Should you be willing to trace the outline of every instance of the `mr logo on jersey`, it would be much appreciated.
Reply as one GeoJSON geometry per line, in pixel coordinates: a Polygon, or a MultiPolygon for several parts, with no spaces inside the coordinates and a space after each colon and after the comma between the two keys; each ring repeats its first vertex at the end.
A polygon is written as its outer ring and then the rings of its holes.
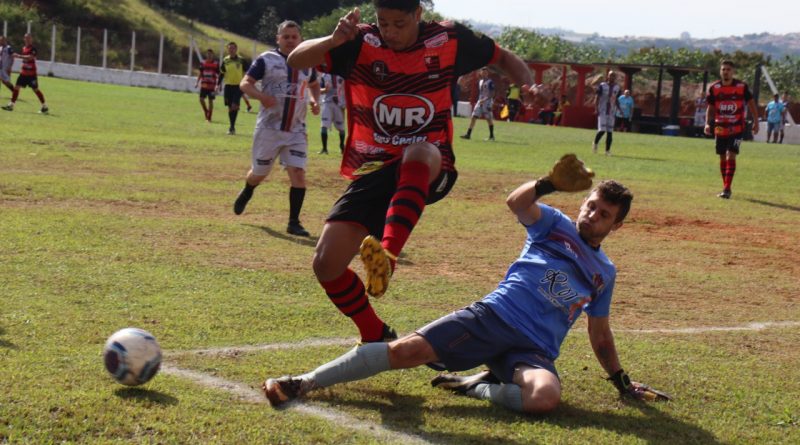
{"type": "Polygon", "coordinates": [[[374,137],[376,142],[384,144],[403,145],[427,140],[427,136],[416,136],[428,126],[433,119],[435,111],[434,104],[428,99],[422,96],[405,94],[388,94],[377,97],[373,104],[373,111],[376,124],[382,134],[375,132],[374,137]]]}
{"type": "Polygon", "coordinates": [[[719,112],[722,114],[733,115],[738,111],[738,107],[736,102],[730,101],[724,101],[719,104],[719,112]]]}

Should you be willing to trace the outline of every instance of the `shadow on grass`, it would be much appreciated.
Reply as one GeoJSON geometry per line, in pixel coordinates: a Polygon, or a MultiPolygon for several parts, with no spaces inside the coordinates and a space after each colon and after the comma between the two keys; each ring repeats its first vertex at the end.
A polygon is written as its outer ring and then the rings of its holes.
{"type": "Polygon", "coordinates": [[[635,156],[619,155],[615,153],[613,153],[611,157],[614,158],[618,158],[644,161],[663,162],[667,160],[665,159],[655,158],[643,157],[635,156]]]}
{"type": "Polygon", "coordinates": [[[800,207],[783,204],[774,203],[766,201],[756,199],[746,198],[745,201],[766,206],[787,210],[795,211],[800,213],[800,207]]]}
{"type": "Polygon", "coordinates": [[[141,401],[146,401],[161,405],[175,405],[178,403],[178,399],[170,395],[161,392],[142,388],[125,387],[115,390],[115,395],[121,398],[130,400],[141,401]]]}
{"type": "MultiPolygon", "coordinates": [[[[5,348],[17,350],[18,348],[15,344],[5,340],[1,339],[0,340],[0,347],[5,348]]],[[[1,336],[6,334],[6,330],[1,325],[0,327],[0,336],[1,336]]]]}
{"type": "Polygon", "coordinates": [[[307,246],[312,248],[316,246],[318,239],[319,238],[314,236],[308,237],[300,237],[296,236],[283,232],[275,230],[269,227],[251,224],[245,224],[248,226],[259,229],[263,231],[274,238],[276,238],[292,242],[301,245],[307,246]]]}
{"type": "Polygon", "coordinates": [[[627,402],[626,406],[633,406],[641,411],[642,416],[634,416],[607,411],[594,411],[562,402],[558,409],[549,415],[537,416],[514,413],[487,402],[485,406],[471,406],[455,405],[436,407],[425,407],[425,398],[416,396],[405,396],[389,390],[362,390],[373,400],[343,400],[333,395],[314,398],[335,405],[345,405],[360,409],[375,411],[381,413],[383,426],[393,431],[414,434],[437,443],[458,445],[494,443],[515,444],[526,444],[543,443],[554,436],[549,433],[539,441],[534,438],[515,439],[511,437],[489,437],[485,434],[471,434],[448,431],[437,432],[425,425],[425,416],[434,416],[451,420],[455,431],[469,429],[489,420],[494,423],[499,431],[511,431],[522,421],[545,424],[559,428],[565,432],[588,428],[600,431],[611,431],[621,436],[633,436],[648,444],[684,444],[688,443],[721,444],[712,433],[696,425],[674,418],[660,410],[656,405],[643,402],[627,402]],[[467,419],[475,419],[475,424],[457,427],[467,419]]]}

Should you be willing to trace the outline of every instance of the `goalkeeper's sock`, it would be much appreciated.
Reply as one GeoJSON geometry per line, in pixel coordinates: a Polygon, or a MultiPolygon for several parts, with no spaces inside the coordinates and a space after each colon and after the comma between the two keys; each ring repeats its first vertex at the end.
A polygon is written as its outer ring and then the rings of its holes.
{"type": "Polygon", "coordinates": [[[352,269],[347,268],[341,276],[333,280],[320,283],[331,301],[341,313],[350,318],[356,325],[359,330],[362,339],[366,341],[373,341],[382,338],[384,322],[375,313],[366,294],[363,282],[352,269]]]}
{"type": "MultiPolygon", "coordinates": [[[[381,244],[386,251],[397,257],[405,244],[418,221],[425,207],[428,193],[430,170],[427,164],[417,161],[402,162],[399,168],[399,176],[397,188],[390,202],[385,221],[384,233],[381,244]]],[[[394,260],[390,260],[393,268],[394,268],[394,260]]]]}
{"type": "Polygon", "coordinates": [[[479,399],[488,400],[496,404],[517,412],[523,412],[523,407],[521,389],[520,385],[512,384],[503,384],[479,383],[473,388],[467,391],[468,396],[479,399]]]}

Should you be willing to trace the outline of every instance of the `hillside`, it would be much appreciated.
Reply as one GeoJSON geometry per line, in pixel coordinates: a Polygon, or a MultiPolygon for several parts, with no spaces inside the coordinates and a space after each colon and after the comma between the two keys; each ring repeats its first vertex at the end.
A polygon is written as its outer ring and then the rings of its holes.
{"type": "MultiPolygon", "coordinates": [[[[9,0],[0,0],[0,20],[10,20],[9,28],[14,30],[13,15],[10,19],[2,16],[4,12],[11,16],[16,4],[20,9],[31,8],[40,16],[43,22],[54,22],[69,30],[79,27],[90,31],[83,36],[91,36],[91,30],[101,30],[105,28],[116,33],[126,34],[136,30],[137,35],[153,35],[164,34],[167,50],[177,54],[188,48],[188,36],[192,35],[203,47],[207,42],[213,42],[216,49],[220,40],[237,42],[243,55],[248,58],[252,57],[254,40],[235,33],[194,21],[182,16],[150,6],[148,2],[143,0],[73,0],[66,2],[27,0],[22,2],[9,0]]],[[[266,43],[258,42],[259,51],[263,51],[266,43]]],[[[10,29],[9,34],[14,35],[10,29]]]]}

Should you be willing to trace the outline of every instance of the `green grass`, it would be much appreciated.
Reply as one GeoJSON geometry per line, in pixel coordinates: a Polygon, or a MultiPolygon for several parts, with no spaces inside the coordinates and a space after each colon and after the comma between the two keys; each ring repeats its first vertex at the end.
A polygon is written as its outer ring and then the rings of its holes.
{"type": "MultiPolygon", "coordinates": [[[[196,95],[47,79],[41,81],[52,114],[41,116],[33,93],[25,89],[14,113],[0,112],[0,244],[0,443],[382,443],[387,439],[297,411],[279,411],[165,372],[138,390],[119,387],[104,371],[100,355],[106,337],[121,327],[136,326],[152,331],[167,352],[167,363],[257,388],[265,377],[305,371],[346,351],[346,345],[224,354],[179,354],[189,349],[356,337],[355,327],[328,302],[310,270],[314,241],[285,236],[288,181],[281,170],[259,189],[245,214],[236,218],[230,209],[249,164],[250,134],[256,115],[240,113],[237,137],[225,136],[227,116],[218,100],[214,124],[204,124],[196,95]]],[[[576,152],[603,178],[616,178],[634,189],[634,207],[624,227],[603,245],[620,270],[611,318],[624,367],[637,379],[676,395],[673,403],[644,405],[619,401],[592,354],[582,320],[568,337],[557,364],[564,384],[563,405],[546,417],[521,416],[485,403],[430,389],[428,368],[394,372],[311,394],[310,404],[434,442],[448,444],[521,443],[800,443],[799,327],[692,334],[637,334],[640,329],[741,325],[756,321],[800,321],[800,257],[796,249],[800,203],[800,147],[744,143],[730,202],[715,197],[720,187],[718,163],[710,140],[616,134],[613,158],[590,154],[592,131],[497,122],[497,143],[483,143],[485,122],[479,122],[470,141],[456,140],[460,179],[448,199],[427,208],[406,249],[387,296],[373,302],[378,312],[399,331],[408,332],[491,291],[520,250],[524,234],[504,206],[504,197],[519,183],[544,174],[561,153],[576,152]]],[[[310,118],[309,190],[301,219],[318,236],[327,211],[347,184],[337,174],[339,156],[318,156],[318,118],[310,118]]],[[[581,196],[556,194],[545,200],[574,215],[581,196]]],[[[468,120],[455,119],[456,133],[464,132],[468,120]]]]}

